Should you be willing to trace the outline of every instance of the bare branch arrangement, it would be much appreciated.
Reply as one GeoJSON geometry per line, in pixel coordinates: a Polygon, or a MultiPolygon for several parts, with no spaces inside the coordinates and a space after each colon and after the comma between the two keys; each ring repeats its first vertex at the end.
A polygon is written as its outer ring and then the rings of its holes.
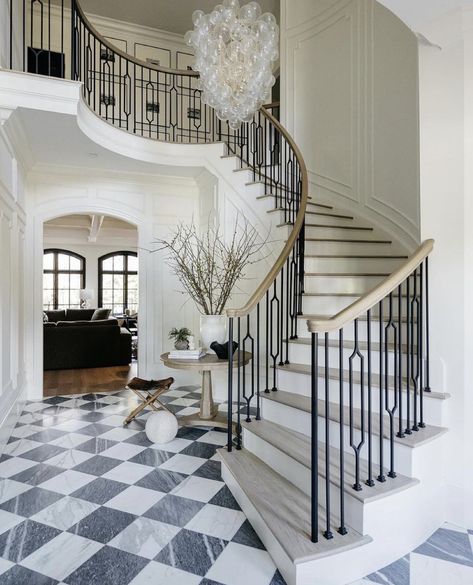
{"type": "Polygon", "coordinates": [[[170,240],[155,240],[159,247],[156,251],[165,251],[167,255],[166,262],[173,272],[179,279],[186,293],[194,300],[202,314],[211,315],[221,315],[237,282],[245,277],[247,268],[261,259],[260,253],[266,243],[266,238],[262,241],[256,229],[244,218],[238,216],[235,222],[232,237],[225,242],[218,226],[209,225],[203,234],[199,234],[199,229],[194,222],[188,225],[179,224],[170,240]]]}

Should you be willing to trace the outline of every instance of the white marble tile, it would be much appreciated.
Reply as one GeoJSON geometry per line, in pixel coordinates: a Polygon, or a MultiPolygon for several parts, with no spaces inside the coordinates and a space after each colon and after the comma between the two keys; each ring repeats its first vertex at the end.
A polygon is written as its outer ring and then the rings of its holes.
{"type": "Polygon", "coordinates": [[[25,520],[25,518],[5,510],[0,510],[0,535],[6,532],[15,526],[16,526],[25,520]]]}
{"type": "Polygon", "coordinates": [[[12,476],[32,467],[38,463],[36,461],[32,461],[18,457],[14,457],[0,463],[0,477],[7,478],[12,476]]]}
{"type": "Polygon", "coordinates": [[[152,559],[168,544],[181,529],[177,527],[144,517],[139,517],[108,543],[109,545],[145,558],[152,559]]]}
{"type": "Polygon", "coordinates": [[[92,437],[78,433],[71,432],[48,443],[52,445],[55,445],[69,449],[73,449],[78,446],[89,440],[92,437]]]}
{"type": "Polygon", "coordinates": [[[467,529],[455,524],[449,523],[448,522],[443,524],[442,528],[458,532],[465,534],[469,534],[467,529]]]}
{"type": "Polygon", "coordinates": [[[266,551],[230,542],[222,552],[208,572],[205,578],[216,581],[224,585],[240,585],[245,582],[252,585],[269,585],[276,570],[274,563],[269,555],[266,551]]]}
{"type": "MultiPolygon", "coordinates": [[[[111,404],[106,406],[101,409],[100,408],[100,413],[103,414],[115,415],[118,414],[123,413],[123,411],[130,410],[130,411],[136,406],[135,404],[129,405],[122,403],[118,403],[116,404],[111,404]]],[[[123,419],[122,421],[121,425],[122,423],[123,425],[123,419]]]]}
{"type": "MultiPolygon", "coordinates": [[[[200,467],[207,462],[207,459],[181,454],[176,454],[168,460],[159,466],[160,469],[170,470],[189,475],[193,473],[200,467]]],[[[166,448],[165,444],[163,447],[166,448]]]]}
{"type": "Polygon", "coordinates": [[[1,558],[0,559],[0,575],[4,573],[9,570],[13,565],[14,567],[14,563],[5,559],[1,558]]]}
{"type": "Polygon", "coordinates": [[[118,403],[122,400],[120,397],[112,395],[108,396],[105,396],[100,398],[100,402],[103,403],[107,404],[109,405],[118,403]]]}
{"type": "Polygon", "coordinates": [[[163,564],[152,561],[134,578],[129,585],[199,585],[202,579],[201,577],[163,564]]]}
{"type": "Polygon", "coordinates": [[[68,432],[72,432],[79,431],[83,428],[90,425],[90,421],[74,420],[67,420],[51,427],[58,430],[62,430],[68,432]]]}
{"type": "Polygon", "coordinates": [[[34,424],[43,420],[45,415],[40,414],[42,413],[35,414],[37,413],[26,413],[24,414],[23,415],[19,417],[18,422],[30,425],[30,424],[34,424]]]}
{"type": "Polygon", "coordinates": [[[185,439],[180,438],[176,438],[171,441],[163,445],[159,444],[154,444],[150,445],[150,448],[161,450],[164,450],[169,452],[178,453],[194,442],[193,441],[185,439]]]}
{"type": "Polygon", "coordinates": [[[30,412],[38,412],[50,407],[51,405],[47,403],[39,402],[33,402],[29,404],[25,404],[23,407],[23,411],[30,412]]]}
{"type": "Polygon", "coordinates": [[[225,446],[227,443],[227,434],[211,430],[197,440],[197,442],[203,442],[220,446],[225,446]]]}
{"type": "Polygon", "coordinates": [[[31,486],[23,483],[8,479],[2,479],[0,482],[0,504],[5,502],[33,488],[31,486]]]}
{"type": "Polygon", "coordinates": [[[62,473],[48,480],[40,485],[40,487],[61,494],[68,495],[94,480],[97,477],[73,470],[67,470],[62,473]]]}
{"type": "Polygon", "coordinates": [[[415,553],[411,553],[410,558],[410,574],[411,578],[410,585],[444,585],[448,584],[457,585],[473,585],[473,567],[450,562],[428,556],[415,553]]]}
{"type": "Polygon", "coordinates": [[[186,526],[187,529],[191,530],[225,540],[231,541],[245,520],[245,516],[243,512],[210,504],[206,504],[186,526]]]}
{"type": "Polygon", "coordinates": [[[44,443],[39,442],[25,438],[17,440],[6,445],[3,452],[8,455],[15,456],[19,456],[35,448],[43,445],[44,443]]]}
{"type": "Polygon", "coordinates": [[[84,400],[81,398],[72,398],[68,400],[61,403],[60,406],[63,408],[78,408],[85,405],[90,404],[90,401],[84,400]]]}
{"type": "Polygon", "coordinates": [[[222,482],[200,477],[192,476],[187,478],[174,488],[171,493],[175,495],[203,502],[208,502],[222,487],[222,482]]]}
{"type": "Polygon", "coordinates": [[[21,565],[26,567],[41,574],[46,575],[53,579],[63,580],[98,551],[102,548],[102,544],[71,533],[63,532],[36,551],[21,561],[21,565]]]}
{"type": "Polygon", "coordinates": [[[196,399],[182,398],[178,398],[174,400],[169,402],[168,404],[178,406],[183,406],[187,407],[190,406],[195,405],[196,401],[196,399]]]}
{"type": "Polygon", "coordinates": [[[113,414],[99,421],[102,424],[108,425],[116,427],[120,427],[123,425],[124,417],[125,416],[121,415],[113,414]]]}
{"type": "Polygon", "coordinates": [[[173,389],[166,392],[164,395],[167,396],[179,398],[184,396],[190,392],[186,391],[185,391],[177,389],[173,389]]]}
{"type": "Polygon", "coordinates": [[[32,520],[54,527],[64,532],[97,509],[99,505],[80,499],[66,496],[31,517],[32,520]]]}
{"type": "Polygon", "coordinates": [[[24,426],[17,427],[12,430],[11,436],[14,438],[26,438],[33,434],[34,434],[45,429],[39,426],[31,425],[22,425],[24,426]]]}
{"type": "Polygon", "coordinates": [[[104,506],[113,508],[125,512],[131,513],[137,515],[142,515],[167,494],[161,492],[132,485],[104,504],[104,506]]]}
{"type": "MultiPolygon", "coordinates": [[[[71,469],[75,467],[81,463],[93,457],[94,454],[76,450],[74,448],[69,450],[61,453],[51,458],[47,462],[48,464],[66,469],[71,469]]],[[[90,437],[87,438],[90,440],[90,437]]]]}
{"type": "Polygon", "coordinates": [[[138,430],[125,428],[115,428],[100,435],[100,439],[106,439],[116,441],[124,441],[129,438],[133,436],[139,432],[138,430]]]}
{"type": "Polygon", "coordinates": [[[106,450],[101,452],[101,456],[111,457],[117,459],[124,461],[130,459],[139,453],[146,449],[146,447],[127,443],[119,443],[106,450]]]}
{"type": "Polygon", "coordinates": [[[150,473],[152,469],[151,467],[126,461],[112,469],[102,476],[105,478],[132,485],[137,482],[146,475],[150,473]]]}
{"type": "Polygon", "coordinates": [[[199,413],[199,408],[195,407],[189,407],[191,406],[184,408],[177,413],[177,417],[182,416],[194,415],[198,413],[199,413]]]}

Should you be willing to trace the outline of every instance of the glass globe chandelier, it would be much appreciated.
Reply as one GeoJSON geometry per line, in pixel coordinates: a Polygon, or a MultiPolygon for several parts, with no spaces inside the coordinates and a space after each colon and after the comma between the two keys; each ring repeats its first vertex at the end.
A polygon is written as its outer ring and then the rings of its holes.
{"type": "Polygon", "coordinates": [[[232,129],[238,129],[242,123],[251,121],[255,112],[270,98],[270,91],[275,82],[271,65],[278,59],[279,29],[274,16],[270,13],[262,13],[260,5],[253,1],[241,7],[238,0],[224,0],[211,13],[206,15],[200,9],[193,13],[194,30],[186,33],[185,42],[194,49],[195,59],[194,70],[200,73],[200,88],[202,92],[202,101],[215,109],[219,119],[227,121],[232,129]]]}

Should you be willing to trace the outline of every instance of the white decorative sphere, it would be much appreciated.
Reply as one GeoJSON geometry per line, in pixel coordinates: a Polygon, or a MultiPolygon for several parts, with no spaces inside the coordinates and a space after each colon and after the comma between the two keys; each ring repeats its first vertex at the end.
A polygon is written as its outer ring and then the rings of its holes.
{"type": "Polygon", "coordinates": [[[178,422],[176,417],[171,413],[165,410],[161,410],[156,412],[151,413],[147,419],[145,427],[145,431],[148,438],[152,443],[163,444],[170,442],[175,438],[178,431],[178,422]]]}

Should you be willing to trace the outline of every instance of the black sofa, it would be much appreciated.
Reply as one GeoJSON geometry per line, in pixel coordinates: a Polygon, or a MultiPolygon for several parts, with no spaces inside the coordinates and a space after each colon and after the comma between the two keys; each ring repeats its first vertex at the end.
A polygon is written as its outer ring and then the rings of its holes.
{"type": "Polygon", "coordinates": [[[45,311],[43,354],[44,364],[44,370],[75,369],[127,365],[131,363],[132,355],[132,336],[127,329],[119,327],[118,322],[115,318],[96,319],[101,314],[92,309],[67,309],[63,311],[45,311]]]}

